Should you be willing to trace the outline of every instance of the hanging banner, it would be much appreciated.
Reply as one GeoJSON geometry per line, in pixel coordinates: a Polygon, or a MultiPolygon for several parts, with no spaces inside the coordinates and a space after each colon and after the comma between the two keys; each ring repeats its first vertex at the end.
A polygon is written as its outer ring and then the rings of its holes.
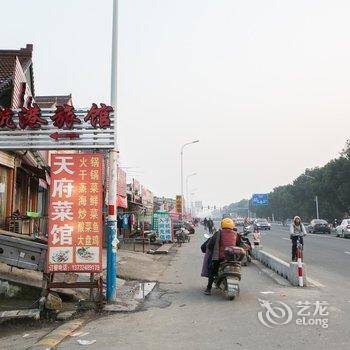
{"type": "Polygon", "coordinates": [[[122,208],[126,209],[128,208],[128,204],[127,197],[124,197],[117,195],[117,206],[118,208],[122,208]]]}
{"type": "Polygon", "coordinates": [[[68,271],[83,272],[102,272],[102,174],[103,158],[101,154],[62,154],[51,154],[51,179],[49,213],[47,268],[47,272],[64,272],[68,271]]]}
{"type": "Polygon", "coordinates": [[[117,190],[117,194],[123,197],[127,197],[127,186],[126,173],[122,168],[118,167],[118,175],[117,190]]]}

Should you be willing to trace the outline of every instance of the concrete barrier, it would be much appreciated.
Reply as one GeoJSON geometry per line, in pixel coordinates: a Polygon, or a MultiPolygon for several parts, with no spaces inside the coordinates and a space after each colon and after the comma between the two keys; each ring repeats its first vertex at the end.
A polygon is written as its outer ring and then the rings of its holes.
{"type": "MultiPolygon", "coordinates": [[[[286,279],[294,286],[299,286],[298,275],[298,264],[295,262],[288,263],[277,257],[264,251],[261,249],[253,248],[252,255],[253,253],[253,257],[269,268],[276,272],[277,274],[286,279]]],[[[305,264],[303,263],[304,286],[307,286],[306,271],[305,264]]]]}

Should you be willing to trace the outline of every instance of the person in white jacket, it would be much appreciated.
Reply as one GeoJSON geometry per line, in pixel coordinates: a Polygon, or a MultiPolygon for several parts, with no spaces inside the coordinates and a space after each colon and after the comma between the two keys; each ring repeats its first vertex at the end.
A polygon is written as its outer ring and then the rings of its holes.
{"type": "Polygon", "coordinates": [[[292,261],[296,261],[297,242],[298,238],[299,236],[300,238],[300,242],[303,246],[304,245],[303,238],[306,234],[306,230],[304,226],[301,221],[300,217],[299,216],[295,216],[292,223],[291,222],[290,231],[290,237],[292,241],[292,261]]]}

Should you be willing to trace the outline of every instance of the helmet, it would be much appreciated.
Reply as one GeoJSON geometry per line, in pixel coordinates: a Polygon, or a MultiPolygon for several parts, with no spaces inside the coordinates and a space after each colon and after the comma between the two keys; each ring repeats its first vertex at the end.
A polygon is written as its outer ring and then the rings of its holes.
{"type": "Polygon", "coordinates": [[[224,218],[221,222],[221,229],[229,229],[233,230],[235,227],[235,225],[232,219],[228,218],[224,218]]]}

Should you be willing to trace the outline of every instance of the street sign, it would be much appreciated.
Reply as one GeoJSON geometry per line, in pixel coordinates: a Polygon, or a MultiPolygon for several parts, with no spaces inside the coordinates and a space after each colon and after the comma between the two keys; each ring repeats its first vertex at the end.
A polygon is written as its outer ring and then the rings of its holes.
{"type": "Polygon", "coordinates": [[[252,205],[256,206],[263,205],[268,205],[268,194],[253,194],[252,197],[252,205]]]}
{"type": "Polygon", "coordinates": [[[0,109],[0,149],[9,150],[19,150],[24,149],[47,150],[82,149],[113,149],[115,145],[115,120],[113,112],[113,108],[102,103],[98,106],[93,102],[91,109],[75,109],[71,105],[58,106],[54,109],[40,109],[38,105],[34,103],[33,105],[16,110],[8,108],[0,109]]]}
{"type": "Polygon", "coordinates": [[[177,195],[176,198],[176,212],[180,214],[182,214],[182,207],[183,209],[182,201],[182,197],[181,195],[177,195]]]}
{"type": "Polygon", "coordinates": [[[101,154],[73,154],[51,154],[51,178],[49,211],[47,268],[47,272],[65,272],[69,271],[94,273],[102,271],[102,176],[103,158],[101,154]]]}

